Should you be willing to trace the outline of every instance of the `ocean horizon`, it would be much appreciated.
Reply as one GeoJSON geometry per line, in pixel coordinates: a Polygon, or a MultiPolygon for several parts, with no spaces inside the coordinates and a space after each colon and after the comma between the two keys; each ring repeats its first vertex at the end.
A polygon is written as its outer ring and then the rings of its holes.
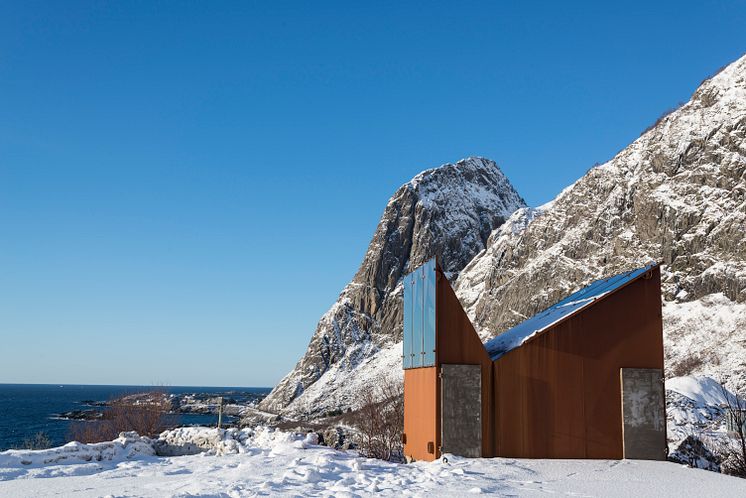
{"type": "MultiPolygon", "coordinates": [[[[229,396],[246,404],[262,398],[272,390],[268,387],[212,386],[111,385],[85,384],[38,384],[0,383],[0,451],[25,447],[26,441],[43,432],[53,446],[63,445],[70,440],[71,424],[78,421],[59,416],[67,412],[86,410],[102,410],[101,402],[105,402],[124,395],[152,391],[161,391],[175,395],[229,396]]],[[[217,416],[212,414],[194,413],[178,413],[175,418],[178,426],[195,425],[217,425],[217,416]]],[[[224,423],[235,422],[235,417],[224,416],[224,423]]]]}

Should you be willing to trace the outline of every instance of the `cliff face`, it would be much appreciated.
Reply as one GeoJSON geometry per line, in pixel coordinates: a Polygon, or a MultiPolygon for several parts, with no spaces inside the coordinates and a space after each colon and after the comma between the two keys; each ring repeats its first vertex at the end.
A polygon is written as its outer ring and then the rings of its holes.
{"type": "Polygon", "coordinates": [[[611,160],[594,168],[545,206],[529,209],[494,163],[477,157],[423,172],[398,190],[387,205],[358,273],[320,321],[304,356],[260,407],[292,416],[312,416],[356,406],[358,393],[380,376],[401,378],[401,277],[434,255],[439,256],[467,312],[484,340],[493,337],[593,280],[643,265],[651,260],[662,262],[663,308],[667,376],[701,374],[729,380],[731,388],[746,389],[746,133],[746,60],[745,56],[703,83],[688,103],[662,119],[611,160]]]}
{"type": "Polygon", "coordinates": [[[678,375],[694,373],[733,378],[743,388],[746,384],[746,238],[746,57],[742,57],[699,87],[688,103],[664,118],[606,164],[594,168],[545,207],[519,210],[489,238],[487,250],[475,258],[461,273],[456,285],[458,294],[484,340],[491,337],[543,309],[591,280],[642,265],[651,260],[662,262],[667,370],[678,375]]]}
{"type": "Polygon", "coordinates": [[[354,405],[357,392],[371,376],[393,372],[400,375],[400,351],[394,346],[401,340],[402,302],[400,281],[402,276],[434,256],[438,256],[445,271],[454,279],[475,255],[482,251],[491,232],[498,227],[516,210],[525,206],[524,202],[494,162],[480,158],[471,158],[425,171],[398,189],[387,204],[359,270],[318,324],[305,354],[293,369],[261,404],[262,409],[294,416],[312,416],[354,405]]]}

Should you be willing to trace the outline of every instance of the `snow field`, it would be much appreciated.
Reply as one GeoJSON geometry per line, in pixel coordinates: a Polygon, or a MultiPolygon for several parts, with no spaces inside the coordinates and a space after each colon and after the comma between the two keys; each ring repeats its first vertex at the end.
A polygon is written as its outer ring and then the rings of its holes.
{"type": "Polygon", "coordinates": [[[88,445],[76,443],[59,448],[37,451],[8,451],[0,454],[0,496],[13,498],[30,496],[115,497],[222,497],[287,496],[349,497],[364,496],[455,496],[477,494],[531,496],[545,493],[576,496],[746,496],[746,481],[714,473],[665,462],[582,460],[522,460],[505,458],[468,459],[447,455],[447,461],[421,462],[407,465],[362,458],[353,452],[344,452],[317,445],[316,436],[284,432],[267,429],[223,431],[219,439],[214,428],[189,428],[171,436],[172,441],[193,442],[214,433],[215,448],[203,453],[173,457],[157,457],[147,450],[149,439],[128,435],[113,442],[88,445]],[[57,458],[69,453],[77,453],[77,457],[57,458]],[[218,450],[235,446],[235,452],[218,450]]]}

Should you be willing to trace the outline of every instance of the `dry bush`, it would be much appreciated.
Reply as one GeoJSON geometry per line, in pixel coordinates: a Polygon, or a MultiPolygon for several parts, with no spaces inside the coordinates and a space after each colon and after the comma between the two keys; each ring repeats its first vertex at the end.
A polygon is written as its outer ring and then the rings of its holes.
{"type": "Polygon", "coordinates": [[[121,432],[134,431],[143,436],[155,437],[166,429],[175,426],[175,417],[170,414],[172,406],[167,393],[156,391],[152,392],[134,394],[116,398],[110,402],[99,420],[76,423],[71,426],[69,439],[86,443],[109,441],[116,438],[121,432]]]}
{"type": "Polygon", "coordinates": [[[700,82],[699,86],[712,79],[719,74],[725,69],[729,66],[726,64],[717,69],[716,71],[709,76],[708,76],[700,82]]]}
{"type": "Polygon", "coordinates": [[[401,460],[403,455],[402,438],[404,422],[404,410],[403,387],[402,383],[384,376],[378,379],[371,387],[361,394],[361,408],[354,414],[353,423],[358,431],[355,442],[360,454],[367,457],[385,460],[401,460]]]}
{"type": "Polygon", "coordinates": [[[674,377],[677,377],[690,375],[697,369],[703,365],[703,361],[701,357],[695,354],[691,354],[683,359],[679,362],[673,366],[671,373],[674,377]]]}
{"type": "Polygon", "coordinates": [[[657,118],[655,122],[643,130],[640,134],[640,137],[657,126],[667,117],[671,114],[676,111],[680,108],[686,103],[680,102],[675,106],[667,109],[657,118]]]}
{"type": "Polygon", "coordinates": [[[730,441],[721,445],[719,449],[719,455],[722,460],[721,468],[722,472],[739,477],[746,478],[746,401],[737,394],[731,396],[722,380],[720,385],[724,399],[726,400],[725,413],[727,418],[729,418],[733,427],[730,433],[730,441]]]}
{"type": "Polygon", "coordinates": [[[36,450],[47,449],[52,447],[52,443],[48,435],[44,432],[38,432],[32,437],[24,439],[23,448],[25,449],[32,450],[36,450]]]}

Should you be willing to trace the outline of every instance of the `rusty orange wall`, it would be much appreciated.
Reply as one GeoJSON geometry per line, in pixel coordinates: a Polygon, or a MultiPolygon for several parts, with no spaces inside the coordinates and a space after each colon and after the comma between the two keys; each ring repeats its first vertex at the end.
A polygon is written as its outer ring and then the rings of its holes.
{"type": "MultiPolygon", "coordinates": [[[[493,414],[494,392],[492,386],[492,363],[480,339],[446,278],[439,272],[439,276],[436,289],[436,364],[462,364],[481,365],[482,375],[481,391],[482,397],[482,456],[494,456],[494,419],[493,414]]],[[[438,382],[438,407],[437,422],[438,446],[440,446],[440,386],[438,382]]]]}
{"type": "Polygon", "coordinates": [[[406,439],[404,446],[404,454],[416,460],[432,460],[436,458],[435,454],[428,453],[428,442],[432,442],[435,448],[437,443],[436,421],[439,417],[437,407],[437,397],[436,392],[438,376],[436,367],[404,369],[404,432],[406,439]]]}
{"type": "Polygon", "coordinates": [[[660,279],[659,268],[654,268],[649,279],[640,278],[505,355],[493,363],[495,434],[495,454],[502,456],[540,458],[600,458],[619,459],[623,457],[619,369],[623,367],[663,369],[663,354],[660,279]]]}

